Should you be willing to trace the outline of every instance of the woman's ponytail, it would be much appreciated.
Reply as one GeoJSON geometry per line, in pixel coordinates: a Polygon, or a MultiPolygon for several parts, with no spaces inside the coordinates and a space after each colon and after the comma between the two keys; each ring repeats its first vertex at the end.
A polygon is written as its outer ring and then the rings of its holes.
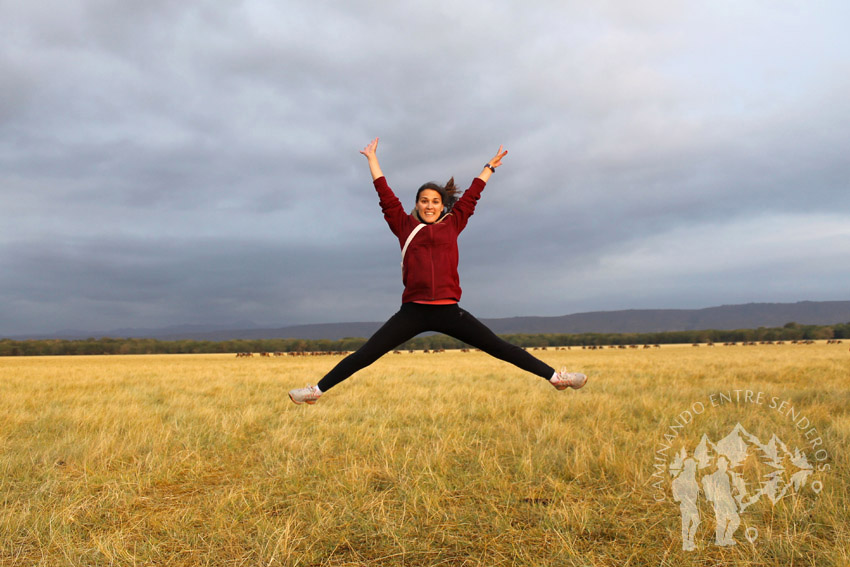
{"type": "Polygon", "coordinates": [[[450,210],[454,204],[458,199],[461,191],[456,187],[453,176],[446,184],[441,192],[444,204],[447,210],[450,210]]]}

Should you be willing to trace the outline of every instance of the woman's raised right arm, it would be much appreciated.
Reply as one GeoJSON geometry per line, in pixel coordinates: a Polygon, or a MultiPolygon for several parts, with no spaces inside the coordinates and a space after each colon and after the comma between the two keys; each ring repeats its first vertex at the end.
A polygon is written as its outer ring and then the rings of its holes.
{"type": "Polygon", "coordinates": [[[376,151],[379,139],[375,137],[360,153],[367,157],[375,188],[379,196],[381,206],[385,219],[393,233],[400,237],[399,235],[404,233],[409,220],[409,216],[404,210],[399,200],[387,184],[387,180],[382,172],[376,155],[376,151]]]}
{"type": "Polygon", "coordinates": [[[384,176],[381,170],[376,153],[379,138],[376,138],[369,143],[360,153],[367,157],[369,166],[373,181],[384,176]]]}

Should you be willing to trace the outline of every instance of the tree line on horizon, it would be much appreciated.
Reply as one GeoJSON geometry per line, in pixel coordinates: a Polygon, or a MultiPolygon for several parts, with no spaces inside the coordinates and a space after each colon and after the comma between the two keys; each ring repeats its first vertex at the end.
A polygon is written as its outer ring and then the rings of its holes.
{"type": "MultiPolygon", "coordinates": [[[[166,340],[135,338],[105,338],[21,340],[0,339],[0,356],[116,355],[127,354],[203,354],[259,352],[348,352],[356,350],[366,342],[366,338],[346,338],[338,340],[285,338],[275,339],[243,339],[218,341],[184,340],[166,340]]],[[[511,343],[525,348],[554,347],[584,347],[706,343],[735,343],[841,339],[850,338],[850,323],[831,325],[806,325],[790,322],[782,327],[730,330],[703,330],[636,333],[583,333],[505,334],[499,336],[511,343]]],[[[399,346],[399,350],[432,350],[469,348],[463,342],[441,334],[416,337],[399,346]]]]}

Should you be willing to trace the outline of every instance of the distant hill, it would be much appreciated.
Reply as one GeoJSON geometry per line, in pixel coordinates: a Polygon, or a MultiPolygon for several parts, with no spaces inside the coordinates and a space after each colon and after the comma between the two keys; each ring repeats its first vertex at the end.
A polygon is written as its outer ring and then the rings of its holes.
{"type": "MultiPolygon", "coordinates": [[[[694,309],[644,309],[590,312],[551,317],[522,317],[482,319],[496,334],[583,333],[628,333],[700,330],[708,329],[727,330],[766,327],[780,327],[789,322],[814,325],[826,325],[850,322],[850,301],[803,301],[795,303],[753,303],[694,309]]],[[[155,329],[140,329],[128,328],[99,332],[68,330],[48,335],[8,337],[14,339],[78,339],[108,337],[119,338],[150,338],[162,340],[200,340],[219,341],[237,339],[299,338],[336,340],[349,337],[369,337],[378,329],[383,322],[359,322],[301,325],[276,328],[259,328],[251,322],[244,322],[244,326],[210,325],[184,325],[155,329]]]]}
{"type": "Polygon", "coordinates": [[[489,320],[488,325],[498,334],[521,333],[577,333],[590,332],[613,333],[652,332],[713,329],[726,330],[766,327],[780,327],[791,321],[801,324],[824,325],[850,322],[850,301],[806,302],[793,303],[753,303],[738,305],[729,305],[692,310],[659,309],[655,310],[629,310],[582,313],[557,317],[523,317],[489,320]]]}
{"type": "MultiPolygon", "coordinates": [[[[691,310],[681,309],[652,309],[591,312],[552,317],[521,317],[490,319],[482,319],[496,334],[579,333],[593,332],[608,333],[656,332],[711,329],[726,330],[765,327],[780,327],[791,321],[801,324],[824,325],[850,322],[850,301],[836,301],[820,302],[804,301],[795,303],[754,303],[722,306],[691,310]]],[[[173,327],[159,330],[144,329],[141,334],[124,328],[117,333],[83,334],[82,338],[94,336],[131,337],[145,337],[167,340],[192,339],[213,341],[243,339],[292,338],[337,340],[348,337],[368,337],[378,329],[383,322],[353,322],[325,324],[303,325],[266,329],[255,328],[226,330],[218,329],[205,330],[198,326],[173,327]]]]}

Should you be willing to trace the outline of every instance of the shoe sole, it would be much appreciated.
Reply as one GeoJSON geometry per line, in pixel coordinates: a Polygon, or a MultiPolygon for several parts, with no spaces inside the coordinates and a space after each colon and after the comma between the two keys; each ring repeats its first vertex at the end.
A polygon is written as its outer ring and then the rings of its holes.
{"type": "Polygon", "coordinates": [[[297,405],[301,405],[307,403],[305,404],[313,405],[315,404],[317,400],[307,401],[298,401],[293,397],[291,393],[289,393],[289,398],[290,396],[291,401],[297,405]]]}

